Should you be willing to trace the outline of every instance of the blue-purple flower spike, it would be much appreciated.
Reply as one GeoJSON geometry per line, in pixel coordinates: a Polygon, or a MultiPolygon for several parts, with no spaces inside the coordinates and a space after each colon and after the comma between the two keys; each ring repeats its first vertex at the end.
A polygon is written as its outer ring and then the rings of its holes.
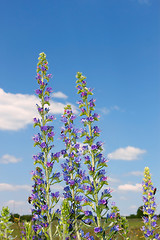
{"type": "Polygon", "coordinates": [[[38,59],[39,61],[37,67],[37,77],[36,77],[39,87],[35,92],[40,100],[40,105],[37,104],[37,109],[40,117],[33,119],[34,123],[34,127],[39,126],[39,133],[33,137],[34,142],[34,146],[38,146],[40,150],[38,154],[33,156],[34,164],[38,165],[32,173],[32,178],[34,182],[32,193],[29,199],[29,201],[33,204],[33,208],[32,212],[33,216],[32,220],[33,224],[33,229],[35,233],[34,239],[42,239],[47,237],[47,239],[53,240],[53,234],[51,226],[54,213],[53,209],[59,199],[59,192],[53,193],[51,191],[51,186],[59,182],[60,173],[52,173],[54,162],[59,160],[59,155],[57,154],[50,153],[53,147],[54,127],[49,124],[54,120],[54,116],[49,114],[49,105],[50,95],[52,91],[52,88],[48,86],[49,79],[51,78],[51,74],[47,74],[48,67],[48,63],[46,59],[46,55],[43,53],[41,53],[38,59]]]}
{"type": "Polygon", "coordinates": [[[143,208],[143,212],[144,216],[143,219],[144,225],[141,230],[143,231],[145,239],[156,239],[160,240],[160,234],[157,233],[157,215],[155,214],[156,208],[155,198],[156,188],[154,188],[151,178],[150,172],[148,167],[145,167],[144,172],[144,176],[142,185],[143,187],[143,204],[144,202],[143,208]]]}
{"type": "Polygon", "coordinates": [[[81,112],[80,116],[82,116],[81,121],[84,127],[81,131],[81,136],[84,140],[83,152],[86,166],[87,165],[89,176],[83,181],[85,185],[85,191],[84,206],[91,206],[93,213],[86,217],[86,223],[88,222],[90,225],[93,221],[95,226],[94,231],[95,235],[101,240],[104,239],[105,233],[105,225],[102,219],[105,215],[109,209],[108,204],[108,200],[112,197],[108,188],[104,189],[108,184],[106,173],[107,163],[108,162],[102,154],[103,150],[103,143],[96,140],[100,135],[100,130],[98,126],[94,125],[99,119],[99,115],[94,112],[95,108],[95,99],[89,96],[93,95],[91,88],[87,88],[86,78],[82,74],[78,72],[76,77],[77,81],[76,80],[77,85],[76,87],[81,98],[78,102],[81,112]]]}
{"type": "Polygon", "coordinates": [[[74,119],[76,118],[72,111],[71,105],[67,105],[64,109],[64,114],[62,115],[61,120],[64,124],[64,127],[62,127],[61,132],[61,139],[62,137],[64,144],[65,142],[65,149],[60,152],[65,160],[61,165],[63,173],[63,177],[66,184],[65,188],[64,189],[64,198],[67,199],[69,206],[70,215],[68,216],[68,220],[70,223],[69,233],[69,237],[72,239],[76,239],[81,240],[81,234],[78,221],[78,218],[81,212],[81,203],[83,199],[83,196],[78,194],[81,192],[82,187],[81,183],[85,175],[84,171],[80,170],[81,155],[80,148],[80,144],[78,143],[77,142],[79,130],[74,127],[74,119]]]}

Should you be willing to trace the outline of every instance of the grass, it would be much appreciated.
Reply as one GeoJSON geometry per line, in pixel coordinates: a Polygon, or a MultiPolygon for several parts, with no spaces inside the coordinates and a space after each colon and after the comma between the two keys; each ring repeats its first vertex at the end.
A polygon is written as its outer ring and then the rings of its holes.
{"type": "MultiPolygon", "coordinates": [[[[143,224],[141,219],[135,218],[133,219],[128,219],[129,225],[129,235],[131,240],[136,240],[141,239],[143,240],[144,238],[140,229],[141,228],[143,224]]],[[[19,240],[21,239],[20,236],[20,228],[22,225],[21,226],[17,223],[14,223],[13,226],[14,231],[13,232],[13,236],[16,237],[15,240],[19,240]]],[[[55,231],[55,226],[56,222],[55,220],[53,227],[53,231],[55,231]]],[[[118,238],[117,235],[115,239],[123,239],[123,238],[119,236],[118,238]]],[[[160,227],[160,218],[157,223],[160,227]]],[[[82,229],[86,232],[90,230],[88,229],[82,229]]],[[[55,237],[55,238],[53,239],[58,240],[60,239],[55,237]]],[[[95,240],[98,240],[98,238],[95,238],[95,240]]]]}

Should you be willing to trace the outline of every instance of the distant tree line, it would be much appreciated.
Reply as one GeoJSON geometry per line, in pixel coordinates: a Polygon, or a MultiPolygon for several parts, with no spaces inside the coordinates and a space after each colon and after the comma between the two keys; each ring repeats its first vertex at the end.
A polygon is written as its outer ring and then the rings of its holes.
{"type": "MultiPolygon", "coordinates": [[[[129,216],[126,217],[128,218],[141,218],[146,215],[143,214],[143,206],[140,206],[137,210],[136,214],[132,214],[129,216]]],[[[157,216],[160,217],[160,214],[157,216]]]]}

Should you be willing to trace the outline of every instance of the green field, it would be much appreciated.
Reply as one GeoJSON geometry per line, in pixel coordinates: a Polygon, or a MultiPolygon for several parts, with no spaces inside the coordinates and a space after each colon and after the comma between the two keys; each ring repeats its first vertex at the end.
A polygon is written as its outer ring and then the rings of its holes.
{"type": "MultiPolygon", "coordinates": [[[[133,240],[144,239],[144,238],[140,230],[140,228],[141,228],[143,224],[141,219],[137,218],[133,219],[130,219],[128,220],[129,224],[129,235],[131,240],[133,240]]],[[[20,228],[19,224],[15,223],[14,222],[13,228],[14,230],[13,235],[16,236],[16,240],[20,240],[21,239],[20,236],[20,228]]],[[[114,238],[117,239],[122,239],[124,238],[118,237],[114,238]]],[[[158,225],[160,225],[160,218],[158,222],[158,225]]],[[[84,229],[85,232],[89,231],[87,230],[89,229],[84,229]]],[[[55,240],[57,240],[59,239],[55,237],[55,240]]],[[[95,238],[95,240],[98,240],[98,238],[95,238]]],[[[55,229],[55,226],[52,227],[55,229]]],[[[56,225],[56,222],[55,223],[56,225]]]]}

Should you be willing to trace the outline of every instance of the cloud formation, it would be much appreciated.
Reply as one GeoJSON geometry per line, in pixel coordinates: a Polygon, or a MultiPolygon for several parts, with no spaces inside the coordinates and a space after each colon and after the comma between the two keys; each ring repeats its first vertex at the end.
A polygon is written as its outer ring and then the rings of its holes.
{"type": "Polygon", "coordinates": [[[57,92],[55,92],[51,95],[55,98],[59,98],[66,99],[69,97],[63,93],[59,91],[57,92]]]}
{"type": "Polygon", "coordinates": [[[131,171],[133,172],[129,172],[127,175],[139,176],[143,176],[143,172],[141,171],[131,171]]]}
{"type": "Polygon", "coordinates": [[[114,106],[113,106],[109,108],[104,107],[99,110],[102,112],[102,114],[106,115],[110,113],[112,111],[123,111],[116,105],[114,106]]]}
{"type": "Polygon", "coordinates": [[[14,185],[6,183],[0,183],[0,192],[3,191],[15,191],[22,190],[31,191],[31,186],[27,185],[14,185]]]}
{"type": "Polygon", "coordinates": [[[3,206],[7,206],[9,207],[11,212],[14,213],[19,213],[21,215],[27,214],[31,214],[31,210],[29,204],[28,205],[27,201],[20,201],[10,200],[8,201],[4,203],[3,202],[3,206]]]}
{"type": "Polygon", "coordinates": [[[142,185],[138,183],[134,185],[130,184],[119,185],[118,188],[118,190],[125,191],[131,191],[138,192],[142,190],[142,185]]]}
{"type": "Polygon", "coordinates": [[[21,161],[22,161],[22,159],[14,157],[14,156],[7,154],[6,154],[1,157],[0,158],[0,164],[6,164],[13,163],[17,163],[21,161]]]}
{"type": "Polygon", "coordinates": [[[108,158],[110,159],[117,160],[123,160],[128,161],[137,160],[141,154],[147,153],[145,152],[147,151],[139,148],[137,148],[130,146],[129,146],[125,148],[120,148],[111,153],[108,154],[108,158]]]}
{"type": "MultiPolygon", "coordinates": [[[[0,130],[17,130],[21,129],[25,127],[33,122],[33,118],[38,115],[36,107],[36,104],[39,103],[39,99],[37,96],[25,94],[17,94],[7,93],[2,89],[0,87],[0,130]]],[[[51,99],[50,103],[51,103],[50,107],[51,111],[51,113],[56,114],[63,114],[65,104],[58,102],[52,101],[51,99]]],[[[73,104],[72,106],[73,108],[75,113],[77,113],[76,108],[73,104]]],[[[60,93],[62,97],[67,96],[61,92],[57,92],[60,93]]]]}
{"type": "Polygon", "coordinates": [[[27,204],[23,201],[20,201],[10,200],[5,204],[8,206],[14,205],[19,206],[25,205],[27,204]]]}

